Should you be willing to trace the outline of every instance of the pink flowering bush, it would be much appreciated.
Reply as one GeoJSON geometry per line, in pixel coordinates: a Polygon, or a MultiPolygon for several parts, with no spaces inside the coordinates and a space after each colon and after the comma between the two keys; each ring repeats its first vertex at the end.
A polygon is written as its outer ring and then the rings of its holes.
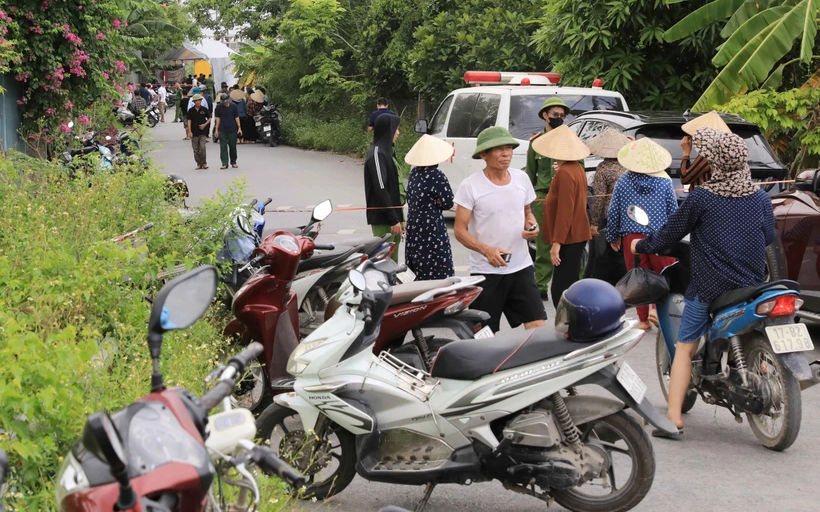
{"type": "MultiPolygon", "coordinates": [[[[22,97],[19,101],[22,123],[21,134],[27,140],[47,142],[66,130],[68,122],[90,106],[90,102],[110,98],[109,106],[117,102],[120,94],[116,88],[124,81],[123,75],[126,71],[122,48],[129,46],[120,32],[126,14],[120,0],[95,0],[79,6],[77,2],[30,0],[15,0],[9,8],[0,11],[0,72],[8,73],[22,88],[22,97]],[[80,111],[75,112],[75,102],[80,111]]],[[[88,116],[81,116],[81,123],[86,124],[92,122],[88,116]]]]}

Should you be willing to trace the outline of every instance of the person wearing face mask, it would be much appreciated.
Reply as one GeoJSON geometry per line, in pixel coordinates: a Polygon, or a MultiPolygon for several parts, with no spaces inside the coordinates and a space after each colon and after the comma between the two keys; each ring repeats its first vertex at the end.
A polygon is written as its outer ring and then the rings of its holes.
{"type": "MultiPolygon", "coordinates": [[[[570,110],[564,100],[555,95],[544,102],[539,112],[539,117],[545,120],[545,131],[534,134],[530,139],[530,145],[527,154],[526,172],[536,192],[536,200],[532,205],[532,210],[536,219],[541,223],[544,200],[549,192],[553,177],[555,173],[554,165],[555,161],[551,158],[538,153],[533,148],[533,143],[539,138],[562,125],[570,110]]],[[[538,288],[542,299],[548,299],[549,285],[553,272],[553,267],[550,256],[551,244],[539,237],[536,240],[535,274],[538,288]]]]}

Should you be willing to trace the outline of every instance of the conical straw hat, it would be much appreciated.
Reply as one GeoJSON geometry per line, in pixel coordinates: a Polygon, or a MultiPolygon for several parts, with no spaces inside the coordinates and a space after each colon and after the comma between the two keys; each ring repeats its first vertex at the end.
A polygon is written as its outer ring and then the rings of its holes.
{"type": "Polygon", "coordinates": [[[706,127],[713,128],[724,133],[731,133],[730,129],[716,111],[711,111],[696,118],[682,125],[682,130],[688,135],[693,136],[698,129],[706,127]]]}
{"type": "Polygon", "coordinates": [[[436,165],[450,158],[454,153],[454,147],[442,140],[430,135],[425,134],[417,141],[406,155],[404,160],[408,165],[421,167],[436,165]]]}
{"type": "Polygon", "coordinates": [[[236,101],[240,101],[245,99],[245,93],[242,91],[238,89],[233,89],[229,94],[229,95],[231,99],[236,101]]]}
{"type": "Polygon", "coordinates": [[[607,129],[606,131],[590,139],[586,143],[591,153],[602,158],[617,158],[620,149],[631,142],[629,138],[616,130],[612,129],[607,129]]]}
{"type": "Polygon", "coordinates": [[[618,161],[625,168],[630,171],[642,174],[655,175],[666,175],[665,170],[672,164],[672,156],[667,150],[649,138],[642,138],[622,147],[618,154],[618,161]]]}
{"type": "Polygon", "coordinates": [[[563,125],[535,139],[532,143],[532,148],[538,153],[549,158],[562,161],[575,161],[583,159],[590,155],[590,149],[580,140],[576,134],[565,125],[563,125]]]}

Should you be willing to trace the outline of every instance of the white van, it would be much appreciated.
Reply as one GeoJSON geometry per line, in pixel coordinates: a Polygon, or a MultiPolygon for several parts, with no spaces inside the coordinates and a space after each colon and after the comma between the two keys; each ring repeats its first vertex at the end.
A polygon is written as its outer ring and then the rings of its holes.
{"type": "Polygon", "coordinates": [[[524,170],[526,163],[526,157],[530,137],[544,129],[545,121],[537,115],[546,98],[557,95],[562,98],[572,111],[565,121],[568,125],[579,113],[594,110],[611,110],[628,111],[626,101],[619,92],[603,90],[598,79],[591,88],[564,87],[556,85],[561,77],[554,73],[528,73],[467,71],[464,82],[476,86],[454,90],[443,101],[429,123],[423,119],[416,122],[417,133],[427,133],[452,144],[455,149],[453,157],[439,166],[449,180],[454,193],[463,179],[471,173],[484,168],[484,161],[472,159],[478,134],[484,129],[491,126],[504,126],[521,145],[514,151],[511,167],[524,170]]]}

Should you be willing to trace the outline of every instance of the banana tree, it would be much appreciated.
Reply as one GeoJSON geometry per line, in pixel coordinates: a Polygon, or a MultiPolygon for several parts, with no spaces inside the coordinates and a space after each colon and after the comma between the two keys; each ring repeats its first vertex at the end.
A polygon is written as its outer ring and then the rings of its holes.
{"type": "MultiPolygon", "coordinates": [[[[811,62],[817,27],[817,17],[820,6],[820,0],[714,0],[691,13],[664,33],[664,39],[671,42],[681,39],[713,23],[728,19],[722,28],[721,35],[725,40],[718,48],[712,62],[717,67],[722,67],[721,71],[693,106],[693,110],[705,110],[728,101],[735,95],[742,94],[765,83],[779,62],[799,42],[799,60],[807,65],[811,62]]],[[[667,4],[679,3],[687,0],[666,0],[667,4]]],[[[776,83],[779,77],[775,76],[768,84],[776,83]]],[[[782,73],[782,68],[776,68],[774,74],[782,73]]]]}
{"type": "Polygon", "coordinates": [[[142,74],[150,76],[152,73],[144,57],[146,53],[156,55],[157,51],[151,48],[151,43],[160,37],[166,38],[181,35],[182,30],[168,21],[163,12],[159,2],[148,0],[128,1],[124,2],[126,11],[124,27],[121,31],[121,36],[126,46],[131,62],[142,74]]]}

